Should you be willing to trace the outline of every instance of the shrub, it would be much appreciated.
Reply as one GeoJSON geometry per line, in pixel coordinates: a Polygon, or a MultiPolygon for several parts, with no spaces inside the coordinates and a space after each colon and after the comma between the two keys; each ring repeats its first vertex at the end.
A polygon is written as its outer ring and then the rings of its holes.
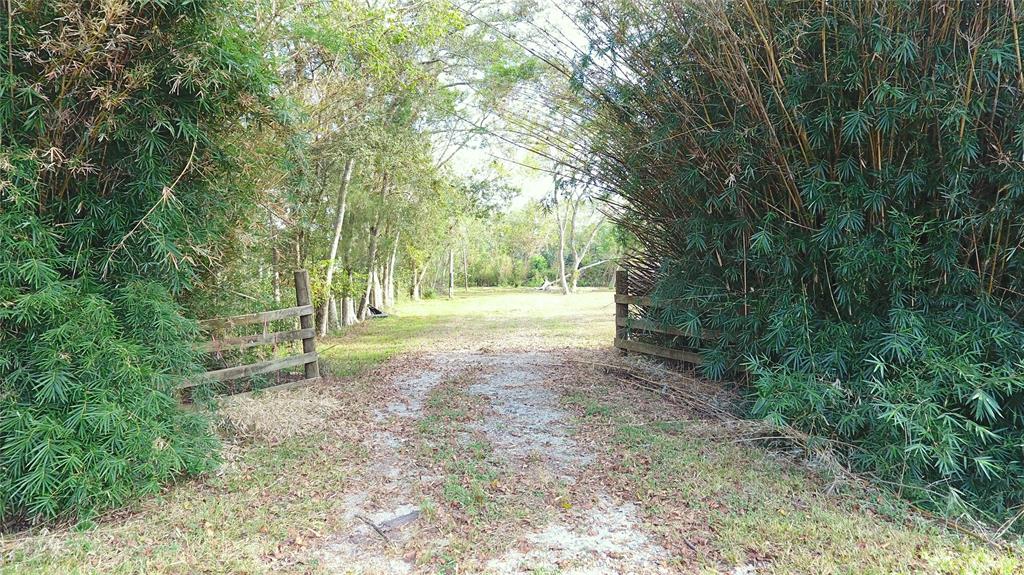
{"type": "Polygon", "coordinates": [[[552,270],[546,256],[539,254],[535,254],[529,259],[528,266],[528,285],[531,287],[539,287],[550,277],[556,274],[557,271],[552,270]]]}
{"type": "Polygon", "coordinates": [[[971,506],[1000,518],[1022,503],[1024,487],[1024,253],[1024,80],[1013,3],[990,1],[966,3],[772,1],[692,3],[681,0],[661,0],[650,4],[598,3],[586,14],[595,44],[576,75],[597,108],[592,137],[598,184],[615,189],[624,200],[619,220],[642,244],[640,259],[655,265],[654,288],[666,321],[696,333],[720,331],[716,339],[698,341],[711,377],[747,370],[754,414],[838,440],[855,467],[906,487],[904,493],[955,514],[971,506]]]}
{"type": "MultiPolygon", "coordinates": [[[[170,392],[180,376],[196,371],[193,351],[185,343],[196,338],[196,323],[184,320],[166,289],[154,283],[132,283],[105,293],[87,280],[50,281],[34,290],[3,290],[0,295],[7,306],[0,314],[4,324],[0,365],[5,380],[0,398],[0,501],[8,518],[48,518],[74,511],[85,513],[122,504],[134,494],[153,492],[169,477],[206,470],[215,446],[202,418],[182,412],[170,392]]],[[[32,280],[21,274],[15,286],[32,280]]]]}
{"type": "Polygon", "coordinates": [[[214,459],[214,440],[203,418],[180,411],[170,392],[175,383],[199,369],[191,345],[197,335],[195,323],[184,318],[174,298],[201,276],[216,247],[244,217],[247,195],[234,179],[225,178],[233,163],[227,131],[241,120],[252,126],[268,89],[260,53],[237,25],[229,23],[225,1],[140,1],[101,3],[46,0],[19,4],[0,23],[0,37],[13,42],[0,69],[0,379],[0,519],[8,524],[89,515],[155,489],[174,476],[206,469],[214,459]]]}

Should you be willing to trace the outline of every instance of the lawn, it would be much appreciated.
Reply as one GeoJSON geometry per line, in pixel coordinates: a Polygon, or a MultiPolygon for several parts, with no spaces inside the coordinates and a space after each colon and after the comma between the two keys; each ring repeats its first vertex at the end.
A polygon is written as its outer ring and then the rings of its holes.
{"type": "Polygon", "coordinates": [[[331,373],[340,376],[355,376],[399,353],[435,350],[440,345],[447,349],[524,351],[566,348],[591,349],[609,346],[614,336],[614,305],[610,290],[584,288],[569,298],[555,292],[505,288],[457,289],[454,299],[440,298],[399,303],[389,317],[370,320],[352,327],[320,344],[323,359],[331,373]]]}

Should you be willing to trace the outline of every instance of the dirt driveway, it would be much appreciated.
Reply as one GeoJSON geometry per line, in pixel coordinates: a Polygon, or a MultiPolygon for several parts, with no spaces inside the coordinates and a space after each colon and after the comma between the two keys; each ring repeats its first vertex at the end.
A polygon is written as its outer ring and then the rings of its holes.
{"type": "Polygon", "coordinates": [[[573,415],[565,408],[556,382],[574,367],[559,352],[487,353],[455,352],[404,359],[416,368],[414,373],[397,372],[384,390],[366,435],[367,449],[374,454],[371,465],[380,479],[368,489],[347,494],[349,527],[328,540],[321,553],[327,566],[340,573],[435,573],[438,566],[431,558],[446,557],[451,546],[471,542],[475,552],[460,555],[461,572],[514,573],[636,574],[669,573],[671,554],[646,532],[636,504],[625,500],[600,483],[586,479],[598,462],[593,450],[573,437],[573,415]],[[448,516],[438,522],[437,500],[446,502],[448,516]]]}

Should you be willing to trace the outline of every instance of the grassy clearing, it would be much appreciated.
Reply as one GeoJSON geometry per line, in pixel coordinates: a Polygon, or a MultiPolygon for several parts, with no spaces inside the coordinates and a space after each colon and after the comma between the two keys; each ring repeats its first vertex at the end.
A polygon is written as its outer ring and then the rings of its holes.
{"type": "Polygon", "coordinates": [[[756,566],[758,573],[854,574],[929,573],[1011,574],[1024,572],[1024,557],[1018,552],[1000,552],[946,531],[910,512],[902,502],[859,485],[833,483],[795,459],[766,451],[741,439],[733,428],[698,419],[665,405],[659,398],[647,394],[599,386],[567,396],[609,467],[606,480],[641,504],[651,526],[688,571],[714,573],[744,565],[756,566]]]}
{"type": "Polygon", "coordinates": [[[323,358],[331,373],[338,376],[358,375],[397,354],[414,351],[481,350],[533,350],[567,348],[598,348],[608,346],[614,335],[613,317],[614,309],[609,290],[585,289],[569,298],[556,293],[522,289],[473,288],[468,291],[458,290],[454,300],[440,299],[400,302],[390,317],[367,321],[339,332],[321,344],[323,358]]]}

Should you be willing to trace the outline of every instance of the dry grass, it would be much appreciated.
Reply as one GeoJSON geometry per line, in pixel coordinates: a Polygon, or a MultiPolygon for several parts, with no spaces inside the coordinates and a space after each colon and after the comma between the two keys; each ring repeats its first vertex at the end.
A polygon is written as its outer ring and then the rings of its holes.
{"type": "Polygon", "coordinates": [[[255,395],[244,395],[223,399],[217,413],[223,435],[245,442],[260,442],[273,446],[292,438],[311,435],[328,430],[339,414],[347,407],[337,396],[323,393],[323,388],[308,386],[300,389],[267,392],[255,395]]]}
{"type": "Polygon", "coordinates": [[[578,379],[563,382],[563,390],[580,420],[580,439],[600,453],[599,480],[640,503],[651,528],[678,558],[681,572],[719,573],[745,566],[755,567],[758,573],[800,574],[839,573],[919,573],[1008,575],[1024,572],[1024,547],[1015,544],[1000,548],[981,542],[919,512],[838,465],[825,445],[812,447],[803,435],[734,416],[727,407],[731,394],[687,374],[661,374],[645,360],[639,361],[594,353],[582,358],[578,379]]]}

